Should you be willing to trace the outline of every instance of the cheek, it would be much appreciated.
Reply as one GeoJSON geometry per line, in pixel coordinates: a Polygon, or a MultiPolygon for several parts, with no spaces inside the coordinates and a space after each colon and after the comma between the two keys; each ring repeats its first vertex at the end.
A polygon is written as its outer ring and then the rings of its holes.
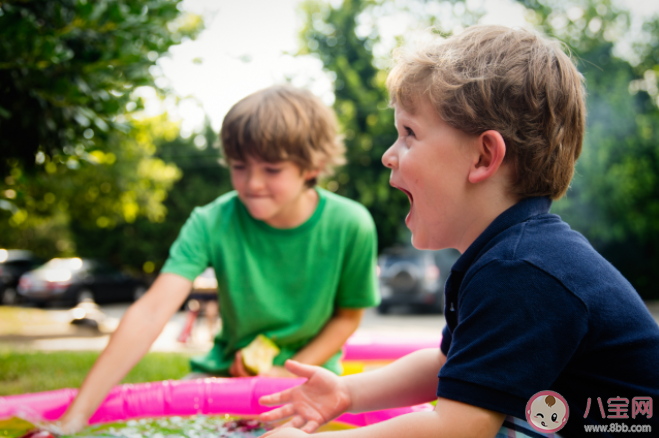
{"type": "Polygon", "coordinates": [[[231,173],[231,183],[234,189],[241,193],[245,192],[247,184],[247,177],[245,173],[239,172],[241,173],[231,173]]]}
{"type": "Polygon", "coordinates": [[[234,188],[234,189],[238,190],[239,186],[241,186],[241,179],[238,174],[232,172],[231,171],[230,176],[231,183],[234,188]]]}
{"type": "Polygon", "coordinates": [[[288,197],[296,195],[301,190],[305,183],[303,179],[297,171],[287,173],[282,173],[274,176],[269,179],[269,186],[271,191],[277,196],[284,197],[288,197]]]}

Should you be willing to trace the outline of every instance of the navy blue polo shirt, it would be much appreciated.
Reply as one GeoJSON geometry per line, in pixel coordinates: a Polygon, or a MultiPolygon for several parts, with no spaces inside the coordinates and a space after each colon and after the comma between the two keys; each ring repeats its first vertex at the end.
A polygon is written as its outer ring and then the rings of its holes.
{"type": "Polygon", "coordinates": [[[549,214],[550,198],[537,197],[522,200],[496,218],[455,263],[446,284],[446,321],[441,348],[448,360],[440,371],[437,396],[458,401],[524,419],[526,404],[533,395],[542,390],[554,390],[567,400],[570,417],[560,436],[598,436],[584,431],[584,425],[651,425],[654,433],[659,433],[659,410],[648,419],[647,402],[639,413],[639,399],[649,397],[659,405],[659,327],[630,283],[594,249],[582,235],[572,229],[556,215],[549,214]],[[626,413],[621,407],[627,399],[626,413]]]}

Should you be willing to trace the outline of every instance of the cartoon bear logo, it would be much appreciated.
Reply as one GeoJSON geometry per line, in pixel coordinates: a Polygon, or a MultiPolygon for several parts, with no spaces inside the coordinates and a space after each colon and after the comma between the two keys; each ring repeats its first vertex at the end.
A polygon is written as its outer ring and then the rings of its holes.
{"type": "Polygon", "coordinates": [[[553,391],[540,391],[532,396],[528,402],[526,408],[526,418],[531,427],[537,431],[543,433],[554,433],[562,429],[565,425],[569,416],[569,409],[566,400],[559,394],[553,391]]]}

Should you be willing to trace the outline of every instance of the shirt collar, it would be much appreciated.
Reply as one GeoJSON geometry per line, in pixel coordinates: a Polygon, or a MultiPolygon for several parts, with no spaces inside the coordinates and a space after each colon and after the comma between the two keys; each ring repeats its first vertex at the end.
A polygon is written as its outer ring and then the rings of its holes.
{"type": "Polygon", "coordinates": [[[520,201],[502,213],[488,226],[460,257],[453,266],[452,271],[466,272],[473,263],[478,257],[484,247],[495,237],[499,234],[512,226],[525,221],[534,216],[548,213],[552,202],[549,197],[530,197],[520,201]]]}

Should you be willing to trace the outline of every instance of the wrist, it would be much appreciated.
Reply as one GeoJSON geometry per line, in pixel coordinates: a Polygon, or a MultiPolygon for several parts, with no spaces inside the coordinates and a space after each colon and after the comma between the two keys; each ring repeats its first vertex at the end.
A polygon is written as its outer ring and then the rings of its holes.
{"type": "Polygon", "coordinates": [[[351,385],[352,379],[348,378],[348,376],[338,378],[339,392],[340,393],[346,394],[346,403],[347,405],[343,412],[355,412],[355,396],[354,391],[355,385],[351,385]]]}
{"type": "Polygon", "coordinates": [[[88,421],[91,416],[91,414],[88,415],[86,412],[78,410],[72,410],[65,413],[59,421],[62,433],[67,434],[72,433],[76,433],[88,426],[88,421]]]}

